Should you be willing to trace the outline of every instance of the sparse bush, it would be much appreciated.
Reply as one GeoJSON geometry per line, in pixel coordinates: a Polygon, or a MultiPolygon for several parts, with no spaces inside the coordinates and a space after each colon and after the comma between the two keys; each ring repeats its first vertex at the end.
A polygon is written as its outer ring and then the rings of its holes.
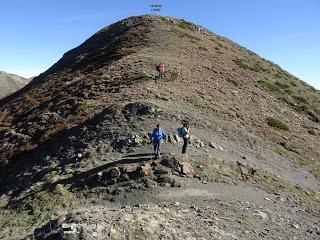
{"type": "Polygon", "coordinates": [[[160,19],[165,23],[169,25],[173,25],[174,23],[174,21],[167,17],[160,16],[160,19]]]}
{"type": "Polygon", "coordinates": [[[258,62],[256,63],[252,66],[251,66],[244,61],[246,60],[240,59],[236,58],[238,59],[233,59],[232,61],[234,62],[240,67],[244,69],[248,69],[255,72],[266,72],[270,73],[270,70],[265,68],[258,63],[258,62]]]}
{"type": "Polygon", "coordinates": [[[305,104],[301,104],[297,105],[295,103],[294,109],[298,111],[299,112],[307,112],[309,108],[309,106],[305,104]]]}
{"type": "Polygon", "coordinates": [[[182,19],[181,19],[178,26],[181,28],[186,29],[193,29],[193,24],[182,19]]]}
{"type": "Polygon", "coordinates": [[[294,92],[292,90],[288,89],[286,89],[285,92],[290,95],[292,95],[294,92]]]}
{"type": "Polygon", "coordinates": [[[289,81],[289,83],[293,86],[297,86],[296,82],[292,81],[289,81]]]}
{"type": "Polygon", "coordinates": [[[151,39],[150,38],[145,36],[142,40],[143,45],[145,45],[145,46],[150,44],[151,43],[151,39]]]}
{"type": "Polygon", "coordinates": [[[150,80],[151,78],[150,76],[144,73],[140,72],[139,73],[135,73],[135,74],[131,76],[130,80],[132,81],[141,82],[150,80]]]}
{"type": "Polygon", "coordinates": [[[244,69],[249,69],[250,68],[249,65],[248,66],[245,62],[244,64],[244,60],[240,59],[236,58],[238,59],[233,59],[232,61],[238,65],[240,67],[244,69]]]}
{"type": "Polygon", "coordinates": [[[313,86],[309,86],[309,90],[311,90],[313,92],[317,92],[317,91],[313,86]]]}
{"type": "Polygon", "coordinates": [[[171,29],[170,31],[178,35],[178,37],[182,38],[186,38],[184,37],[189,38],[194,40],[198,40],[199,42],[200,38],[194,36],[183,31],[176,29],[171,29]]]}
{"type": "Polygon", "coordinates": [[[179,75],[177,72],[171,71],[167,79],[166,80],[166,81],[171,82],[175,81],[177,79],[179,75]]]}
{"type": "Polygon", "coordinates": [[[301,103],[308,104],[308,101],[304,98],[300,96],[295,96],[294,94],[293,98],[296,100],[297,100],[298,103],[301,103]]]}
{"type": "Polygon", "coordinates": [[[208,51],[208,49],[204,47],[200,46],[199,45],[199,49],[204,51],[208,51]]]}
{"type": "Polygon", "coordinates": [[[320,181],[320,168],[316,168],[316,167],[311,171],[312,173],[315,177],[317,179],[320,181]]]}
{"type": "Polygon", "coordinates": [[[248,68],[251,70],[257,72],[265,72],[270,73],[270,70],[266,68],[264,68],[264,67],[259,64],[261,63],[258,63],[254,64],[254,66],[248,68]]]}
{"type": "Polygon", "coordinates": [[[266,120],[268,125],[278,129],[283,129],[281,130],[289,131],[289,127],[283,122],[279,120],[272,117],[267,117],[266,120]]]}
{"type": "Polygon", "coordinates": [[[271,82],[263,81],[264,80],[259,80],[258,83],[260,84],[268,90],[276,92],[280,92],[280,88],[276,85],[271,82]]]}
{"type": "Polygon", "coordinates": [[[320,109],[318,108],[314,108],[314,112],[318,115],[320,115],[320,109]]]}
{"type": "Polygon", "coordinates": [[[237,80],[231,79],[227,79],[227,81],[231,83],[237,87],[239,86],[239,82],[235,81],[237,80]]]}
{"type": "Polygon", "coordinates": [[[274,83],[281,88],[284,89],[286,89],[290,87],[288,84],[277,81],[274,83]]]}

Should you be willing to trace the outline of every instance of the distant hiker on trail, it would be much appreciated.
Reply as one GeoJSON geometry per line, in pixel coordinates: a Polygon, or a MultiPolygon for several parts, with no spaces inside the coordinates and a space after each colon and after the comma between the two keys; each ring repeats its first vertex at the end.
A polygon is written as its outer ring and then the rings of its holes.
{"type": "Polygon", "coordinates": [[[187,147],[189,142],[190,136],[190,124],[186,121],[184,121],[182,127],[178,128],[178,135],[183,138],[183,142],[184,142],[182,150],[182,154],[186,154],[187,147]]]}
{"type": "Polygon", "coordinates": [[[154,129],[152,133],[152,141],[154,146],[154,150],[155,158],[159,158],[160,156],[160,146],[163,140],[166,137],[165,134],[164,130],[161,128],[159,122],[154,129]]]}
{"type": "Polygon", "coordinates": [[[160,64],[156,65],[156,69],[159,73],[159,78],[162,79],[164,75],[164,64],[161,62],[160,64]]]}

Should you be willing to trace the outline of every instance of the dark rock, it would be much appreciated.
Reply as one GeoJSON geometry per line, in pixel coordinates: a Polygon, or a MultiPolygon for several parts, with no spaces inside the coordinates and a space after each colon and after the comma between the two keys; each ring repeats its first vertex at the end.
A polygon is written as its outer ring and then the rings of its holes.
{"type": "Polygon", "coordinates": [[[130,118],[133,115],[138,116],[151,115],[155,113],[156,112],[156,108],[152,105],[154,104],[139,102],[133,102],[135,103],[130,103],[126,105],[123,109],[123,114],[124,114],[126,118],[130,118]]]}
{"type": "Polygon", "coordinates": [[[117,167],[113,167],[115,168],[110,169],[107,174],[108,174],[108,177],[111,178],[119,178],[121,173],[119,168],[117,167]]]}
{"type": "Polygon", "coordinates": [[[185,161],[182,159],[178,159],[174,157],[170,157],[172,158],[165,158],[159,163],[161,164],[172,169],[172,171],[185,175],[189,176],[193,176],[194,174],[194,170],[192,166],[189,162],[185,161]]]}
{"type": "Polygon", "coordinates": [[[174,178],[167,176],[159,176],[156,180],[159,184],[160,186],[167,187],[179,187],[181,186],[180,183],[177,182],[174,178]]]}
{"type": "Polygon", "coordinates": [[[166,159],[161,160],[160,164],[167,167],[172,169],[172,170],[176,172],[180,172],[181,171],[181,167],[179,166],[178,161],[174,158],[164,158],[166,159]]]}

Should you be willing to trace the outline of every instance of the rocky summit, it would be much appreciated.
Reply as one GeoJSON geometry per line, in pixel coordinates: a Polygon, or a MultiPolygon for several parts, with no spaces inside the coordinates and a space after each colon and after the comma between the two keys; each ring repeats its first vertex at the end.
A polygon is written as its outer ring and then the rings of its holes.
{"type": "Polygon", "coordinates": [[[226,38],[184,20],[154,15],[145,15],[127,18],[102,29],[82,44],[66,53],[59,61],[21,90],[0,101],[0,239],[298,239],[320,239],[320,192],[320,92],[276,65],[226,38]],[[167,138],[161,146],[161,157],[154,159],[150,135],[158,122],[164,130],[167,138]],[[181,155],[183,141],[178,135],[177,129],[183,120],[191,122],[190,139],[186,157],[181,155]],[[161,61],[165,66],[164,78],[160,79],[155,67],[161,61]]]}

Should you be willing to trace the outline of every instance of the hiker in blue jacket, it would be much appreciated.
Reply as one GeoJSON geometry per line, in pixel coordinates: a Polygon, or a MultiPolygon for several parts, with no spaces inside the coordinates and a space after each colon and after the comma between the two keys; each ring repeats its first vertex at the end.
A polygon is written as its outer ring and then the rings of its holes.
{"type": "Polygon", "coordinates": [[[160,156],[160,146],[163,140],[166,136],[164,130],[161,128],[159,123],[157,123],[156,128],[155,127],[152,133],[152,141],[154,146],[154,150],[155,158],[159,158],[160,156]]]}

